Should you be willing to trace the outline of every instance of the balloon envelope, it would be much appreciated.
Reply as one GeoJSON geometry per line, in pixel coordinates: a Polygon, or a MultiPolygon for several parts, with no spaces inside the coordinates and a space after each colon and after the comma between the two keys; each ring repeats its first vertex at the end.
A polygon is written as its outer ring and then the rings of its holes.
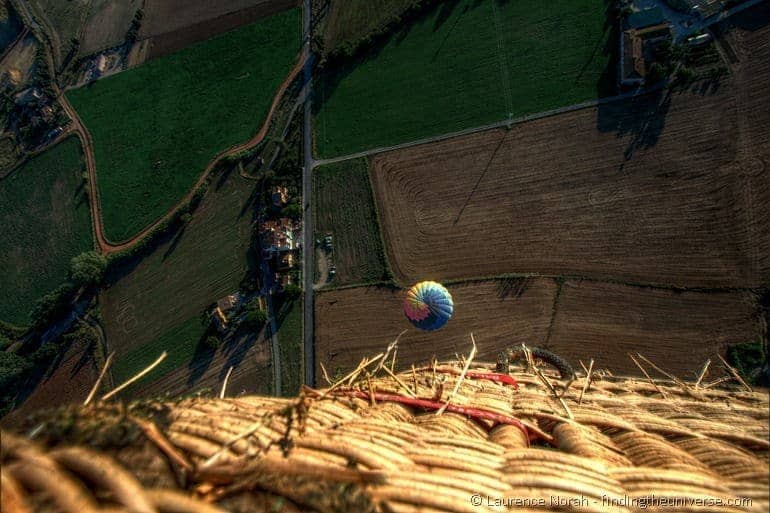
{"type": "Polygon", "coordinates": [[[411,323],[418,328],[428,331],[436,330],[444,326],[453,314],[453,302],[451,294],[443,285],[432,281],[423,281],[415,285],[408,290],[404,301],[404,313],[411,323]]]}

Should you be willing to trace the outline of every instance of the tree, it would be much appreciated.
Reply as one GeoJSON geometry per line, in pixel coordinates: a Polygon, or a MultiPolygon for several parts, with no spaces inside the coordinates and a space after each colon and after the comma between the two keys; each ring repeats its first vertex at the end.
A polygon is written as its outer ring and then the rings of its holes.
{"type": "Polygon", "coordinates": [[[251,309],[246,315],[244,319],[241,324],[241,326],[247,329],[255,331],[259,330],[263,327],[267,320],[267,316],[265,312],[260,309],[251,309]]]}
{"type": "Polygon", "coordinates": [[[204,342],[206,346],[210,349],[215,350],[220,346],[221,342],[221,340],[217,337],[213,335],[207,336],[204,342]]]}
{"type": "Polygon", "coordinates": [[[31,317],[36,326],[45,326],[60,316],[64,314],[68,307],[72,298],[73,289],[71,284],[64,284],[50,293],[45,295],[38,300],[31,313],[31,317]]]}
{"type": "Polygon", "coordinates": [[[71,262],[70,278],[76,286],[84,286],[99,285],[103,280],[107,265],[107,261],[105,257],[96,251],[90,251],[81,254],[73,258],[71,262]]]}
{"type": "Polygon", "coordinates": [[[13,353],[2,351],[0,354],[0,389],[11,391],[9,385],[19,380],[25,373],[31,369],[32,365],[25,358],[13,353]]]}
{"type": "Polygon", "coordinates": [[[284,289],[284,293],[287,299],[291,300],[295,300],[299,298],[302,293],[302,289],[298,286],[294,284],[288,284],[284,289]]]}

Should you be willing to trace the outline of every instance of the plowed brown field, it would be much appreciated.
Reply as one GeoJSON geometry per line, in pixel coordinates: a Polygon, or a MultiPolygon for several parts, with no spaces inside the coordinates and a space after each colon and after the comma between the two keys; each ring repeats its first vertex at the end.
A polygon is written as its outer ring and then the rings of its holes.
{"type": "Polygon", "coordinates": [[[692,378],[709,357],[714,359],[717,352],[723,354],[729,345],[757,340],[762,337],[765,329],[756,295],[746,292],[701,293],[697,292],[680,292],[593,282],[566,281],[562,287],[548,347],[576,364],[580,358],[587,364],[594,357],[596,366],[610,368],[614,373],[639,375],[639,370],[626,353],[640,353],[664,369],[682,377],[692,378]]]}
{"type": "Polygon", "coordinates": [[[770,283],[770,177],[765,165],[770,146],[770,106],[766,86],[770,77],[770,36],[768,8],[763,6],[764,26],[737,29],[743,57],[735,72],[718,86],[684,92],[666,92],[516,125],[510,131],[494,130],[375,156],[372,160],[372,175],[388,256],[397,278],[405,284],[429,275],[442,280],[516,273],[537,273],[688,287],[754,287],[770,283]]]}
{"type": "MultiPolygon", "coordinates": [[[[398,364],[408,367],[412,363],[427,362],[434,355],[440,358],[453,357],[455,353],[467,354],[471,347],[470,333],[474,334],[478,347],[478,358],[495,359],[498,352],[507,346],[519,343],[543,343],[551,317],[556,284],[551,279],[529,279],[510,282],[489,281],[448,287],[454,299],[456,313],[445,327],[435,332],[421,332],[408,322],[402,312],[402,291],[385,287],[366,287],[318,293],[316,301],[316,360],[325,366],[330,375],[339,370],[348,371],[365,356],[373,356],[384,349],[404,330],[408,330],[399,341],[398,364]]],[[[316,373],[320,382],[322,374],[319,366],[316,373]]]]}
{"type": "Polygon", "coordinates": [[[373,356],[384,349],[402,330],[410,328],[399,342],[398,363],[403,367],[424,362],[434,355],[441,359],[458,353],[467,354],[470,348],[469,333],[473,332],[478,344],[478,360],[493,360],[502,348],[523,342],[532,345],[544,345],[565,357],[579,369],[578,358],[586,363],[594,357],[597,368],[607,368],[616,373],[641,374],[626,354],[639,352],[668,371],[689,377],[718,352],[723,354],[728,345],[755,340],[763,336],[765,328],[756,295],[746,292],[682,292],[606,283],[568,280],[562,285],[550,334],[552,308],[557,286],[552,279],[530,279],[520,296],[501,281],[487,281],[449,287],[455,299],[455,315],[443,330],[430,333],[420,332],[409,325],[401,313],[401,293],[396,290],[372,287],[338,290],[318,294],[316,304],[316,356],[332,375],[336,370],[349,371],[365,356],[373,356]]]}

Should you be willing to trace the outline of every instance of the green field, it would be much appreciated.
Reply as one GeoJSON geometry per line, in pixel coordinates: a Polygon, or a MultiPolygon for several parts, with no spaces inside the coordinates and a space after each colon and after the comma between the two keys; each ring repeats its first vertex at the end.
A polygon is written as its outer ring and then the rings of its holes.
{"type": "Polygon", "coordinates": [[[388,274],[372,192],[369,180],[367,160],[357,159],[319,167],[314,170],[313,192],[314,202],[315,238],[319,239],[329,234],[333,236],[333,250],[330,261],[336,266],[337,275],[329,281],[334,285],[344,285],[377,282],[388,279],[388,274]]]}
{"type": "Polygon", "coordinates": [[[109,285],[100,295],[100,304],[109,347],[115,350],[118,360],[141,348],[155,358],[164,349],[154,341],[161,340],[170,327],[182,325],[199,316],[211,303],[237,290],[250,265],[249,254],[253,222],[252,193],[255,182],[246,180],[234,172],[230,176],[216,179],[185,229],[159,245],[154,251],[137,262],[125,264],[108,277],[109,285]]]}
{"type": "Polygon", "coordinates": [[[167,212],[188,192],[207,165],[217,153],[250,138],[262,123],[275,92],[292,67],[300,45],[300,9],[293,9],[187,48],[178,53],[159,58],[137,68],[102,79],[91,85],[67,93],[93,137],[102,212],[107,237],[112,241],[127,240],[167,212]]]}
{"type": "Polygon", "coordinates": [[[112,373],[116,384],[120,384],[151,364],[165,351],[169,354],[152,372],[154,377],[160,377],[175,369],[185,365],[191,360],[195,353],[199,341],[206,329],[200,318],[196,316],[170,328],[156,339],[142,346],[137,347],[116,359],[112,369],[112,373]]]}
{"type": "Polygon", "coordinates": [[[282,385],[282,395],[289,397],[295,397],[299,391],[300,387],[304,380],[302,373],[303,346],[302,331],[302,302],[298,300],[275,305],[278,329],[278,341],[279,345],[282,385]]]}
{"type": "Polygon", "coordinates": [[[511,1],[489,0],[459,0],[441,4],[393,36],[382,46],[340,68],[333,67],[325,72],[316,87],[315,149],[318,155],[325,157],[349,154],[371,148],[387,146],[552,109],[611,94],[614,79],[609,69],[611,56],[605,52],[605,44],[613,46],[603,0],[525,0],[511,1]]]}
{"type": "Polygon", "coordinates": [[[80,144],[77,138],[71,137],[28,161],[0,182],[0,284],[0,320],[19,325],[29,324],[28,314],[38,298],[60,285],[67,277],[71,258],[93,247],[89,209],[82,176],[84,168],[80,144]]]}

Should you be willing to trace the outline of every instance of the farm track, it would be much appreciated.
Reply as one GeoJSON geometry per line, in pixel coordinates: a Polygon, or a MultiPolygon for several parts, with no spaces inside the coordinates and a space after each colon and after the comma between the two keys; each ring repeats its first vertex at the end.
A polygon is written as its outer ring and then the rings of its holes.
{"type": "Polygon", "coordinates": [[[268,131],[274,114],[281,99],[291,83],[304,68],[304,56],[299,59],[286,78],[279,87],[274,97],[267,115],[260,129],[250,140],[232,147],[218,154],[209,164],[186,196],[182,199],[164,215],[132,238],[124,242],[114,243],[108,240],[105,235],[101,213],[97,179],[97,173],[94,156],[93,141],[89,132],[78,115],[74,108],[63,94],[59,94],[60,101],[64,109],[73,121],[74,129],[79,136],[83,145],[89,179],[89,200],[91,207],[94,234],[98,248],[103,254],[111,254],[129,249],[147,236],[158,227],[169,220],[180,207],[191,199],[198,188],[204,184],[213,170],[224,158],[249,149],[262,142],[268,131]]]}

